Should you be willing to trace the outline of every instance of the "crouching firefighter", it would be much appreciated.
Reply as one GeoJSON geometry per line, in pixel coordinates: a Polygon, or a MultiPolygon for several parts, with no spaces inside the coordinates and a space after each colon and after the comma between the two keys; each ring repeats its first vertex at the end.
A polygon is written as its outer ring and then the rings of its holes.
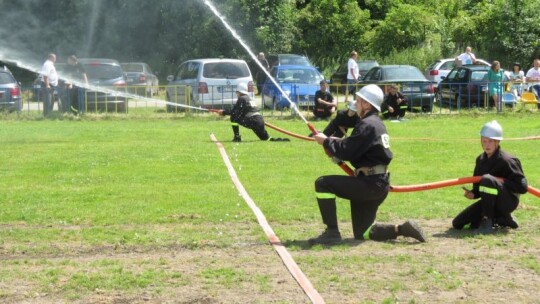
{"type": "Polygon", "coordinates": [[[339,243],[342,239],[338,226],[336,207],[336,197],[350,200],[352,224],[354,238],[359,240],[368,239],[379,241],[395,239],[399,236],[410,237],[425,243],[425,238],[422,230],[418,224],[413,221],[407,221],[400,225],[388,224],[373,224],[379,207],[388,195],[390,175],[387,168],[393,157],[390,147],[389,137],[385,126],[378,115],[383,98],[383,91],[376,85],[368,85],[356,92],[356,108],[360,119],[349,137],[344,138],[328,137],[323,133],[315,134],[315,140],[320,144],[334,157],[351,162],[355,169],[355,176],[332,175],[319,177],[315,182],[315,189],[318,203],[323,222],[327,226],[325,231],[319,236],[308,240],[310,245],[321,244],[327,245],[339,243]]]}
{"type": "Polygon", "coordinates": [[[482,128],[480,133],[483,152],[476,159],[476,164],[474,170],[474,176],[481,176],[481,180],[473,185],[472,189],[464,189],[464,196],[470,200],[479,199],[478,201],[469,206],[453,219],[452,225],[456,229],[462,229],[467,225],[477,233],[484,234],[494,232],[494,228],[518,228],[518,224],[511,214],[517,207],[519,203],[519,195],[527,192],[528,184],[523,172],[520,160],[500,148],[500,142],[503,138],[503,131],[501,125],[495,120],[485,124],[482,128]]]}
{"type": "Polygon", "coordinates": [[[262,115],[258,112],[258,108],[249,96],[248,87],[247,83],[239,83],[236,92],[238,98],[236,104],[229,110],[220,110],[218,113],[223,116],[226,115],[230,115],[230,120],[234,135],[233,142],[240,142],[242,141],[239,128],[240,125],[252,130],[257,135],[260,140],[267,141],[289,141],[289,138],[274,138],[270,137],[265,128],[265,123],[262,115]]]}

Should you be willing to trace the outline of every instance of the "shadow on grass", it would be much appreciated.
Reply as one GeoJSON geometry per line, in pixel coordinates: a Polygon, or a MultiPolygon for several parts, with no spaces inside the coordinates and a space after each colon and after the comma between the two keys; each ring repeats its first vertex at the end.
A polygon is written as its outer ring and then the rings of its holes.
{"type": "Polygon", "coordinates": [[[433,234],[432,237],[439,238],[449,238],[458,239],[475,237],[479,236],[496,235],[501,235],[508,234],[509,231],[508,228],[498,228],[493,231],[493,233],[487,234],[483,234],[479,233],[476,229],[466,229],[460,230],[452,228],[448,228],[446,231],[439,233],[433,234]]]}

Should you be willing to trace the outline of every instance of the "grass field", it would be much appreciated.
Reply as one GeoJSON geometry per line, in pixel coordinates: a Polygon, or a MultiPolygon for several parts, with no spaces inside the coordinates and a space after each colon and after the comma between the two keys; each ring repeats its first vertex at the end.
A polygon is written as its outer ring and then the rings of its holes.
{"type": "MultiPolygon", "coordinates": [[[[414,218],[425,228],[429,240],[421,244],[400,237],[394,242],[352,241],[348,201],[338,200],[338,215],[343,236],[348,239],[343,245],[330,247],[308,247],[306,240],[319,234],[323,228],[314,195],[314,180],[321,175],[342,173],[315,143],[294,139],[290,142],[260,142],[250,130],[241,129],[243,143],[231,143],[232,133],[227,119],[213,116],[184,117],[164,114],[144,113],[140,115],[89,115],[83,118],[61,117],[51,120],[28,116],[3,116],[0,122],[0,303],[309,303],[308,299],[282,264],[253,215],[234,187],[215,144],[210,139],[211,132],[222,142],[242,183],[293,257],[327,303],[540,303],[540,199],[529,194],[522,195],[520,207],[514,213],[521,228],[487,236],[478,236],[449,229],[452,217],[469,204],[458,187],[411,193],[391,193],[380,209],[377,221],[397,223],[414,218]]],[[[471,176],[476,156],[480,153],[479,130],[485,122],[496,118],[504,128],[503,148],[520,158],[530,185],[540,189],[540,157],[538,140],[511,140],[540,135],[540,120],[537,113],[480,114],[466,113],[461,115],[413,116],[403,123],[386,123],[395,157],[390,167],[393,185],[408,185],[471,176]]],[[[295,133],[306,135],[310,132],[300,119],[267,118],[268,122],[295,133]]],[[[312,124],[324,129],[325,121],[312,124]]],[[[269,129],[272,136],[284,136],[269,129]]]]}

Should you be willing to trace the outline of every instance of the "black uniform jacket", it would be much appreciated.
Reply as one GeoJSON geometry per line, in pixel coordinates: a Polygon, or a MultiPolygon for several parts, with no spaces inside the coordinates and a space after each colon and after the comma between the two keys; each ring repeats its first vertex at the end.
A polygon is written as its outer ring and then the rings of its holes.
{"type": "Polygon", "coordinates": [[[337,157],[342,160],[348,160],[355,168],[364,167],[371,167],[377,165],[387,165],[391,162],[393,155],[390,149],[390,143],[386,128],[384,124],[378,115],[378,111],[372,110],[365,115],[354,128],[350,136],[343,139],[334,138],[330,137],[325,140],[323,145],[332,155],[337,157]]]}
{"type": "MultiPolygon", "coordinates": [[[[476,160],[476,165],[474,169],[474,176],[481,176],[485,174],[489,174],[496,177],[504,178],[504,187],[511,192],[522,194],[527,192],[528,184],[523,172],[521,164],[518,158],[515,157],[504,151],[499,147],[489,159],[486,153],[483,153],[478,156],[476,160]]],[[[475,198],[479,198],[479,183],[473,184],[473,191],[475,198]]]]}
{"type": "Polygon", "coordinates": [[[231,115],[231,121],[239,123],[243,121],[245,118],[250,117],[256,115],[261,115],[258,112],[258,107],[252,103],[250,97],[247,95],[242,95],[238,97],[238,98],[236,103],[231,110],[225,110],[224,115],[231,115]]]}

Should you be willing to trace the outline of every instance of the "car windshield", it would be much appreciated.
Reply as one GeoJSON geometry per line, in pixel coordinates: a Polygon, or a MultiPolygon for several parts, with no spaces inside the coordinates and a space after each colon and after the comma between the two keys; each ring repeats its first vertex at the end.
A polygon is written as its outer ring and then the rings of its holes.
{"type": "Polygon", "coordinates": [[[214,63],[205,63],[203,70],[203,77],[208,78],[226,79],[230,79],[245,78],[251,76],[247,65],[241,62],[216,62],[214,63]]]}
{"type": "Polygon", "coordinates": [[[281,54],[283,55],[278,55],[280,65],[296,65],[311,66],[311,64],[307,58],[307,57],[302,56],[298,55],[285,55],[281,54]]]}
{"type": "Polygon", "coordinates": [[[84,65],[87,75],[89,79],[111,79],[118,78],[123,76],[123,72],[120,66],[116,65],[96,63],[88,63],[84,65]]]}
{"type": "Polygon", "coordinates": [[[386,80],[400,80],[407,79],[414,80],[423,79],[425,78],[421,72],[419,70],[412,67],[393,67],[385,69],[386,80]]]}
{"type": "Polygon", "coordinates": [[[0,84],[6,84],[15,83],[15,81],[11,75],[7,73],[0,73],[0,84]]]}
{"type": "Polygon", "coordinates": [[[319,73],[315,70],[309,69],[280,69],[276,78],[278,82],[296,83],[313,84],[318,84],[323,79],[319,73]]]}
{"type": "Polygon", "coordinates": [[[366,71],[374,67],[379,65],[375,62],[358,62],[359,71],[360,70],[366,70],[366,71]]]}
{"type": "Polygon", "coordinates": [[[485,81],[487,80],[487,75],[488,71],[484,70],[485,71],[473,71],[471,75],[471,80],[472,82],[485,81]]]}
{"type": "Polygon", "coordinates": [[[139,64],[123,64],[121,65],[124,72],[143,72],[143,65],[139,64]]]}

